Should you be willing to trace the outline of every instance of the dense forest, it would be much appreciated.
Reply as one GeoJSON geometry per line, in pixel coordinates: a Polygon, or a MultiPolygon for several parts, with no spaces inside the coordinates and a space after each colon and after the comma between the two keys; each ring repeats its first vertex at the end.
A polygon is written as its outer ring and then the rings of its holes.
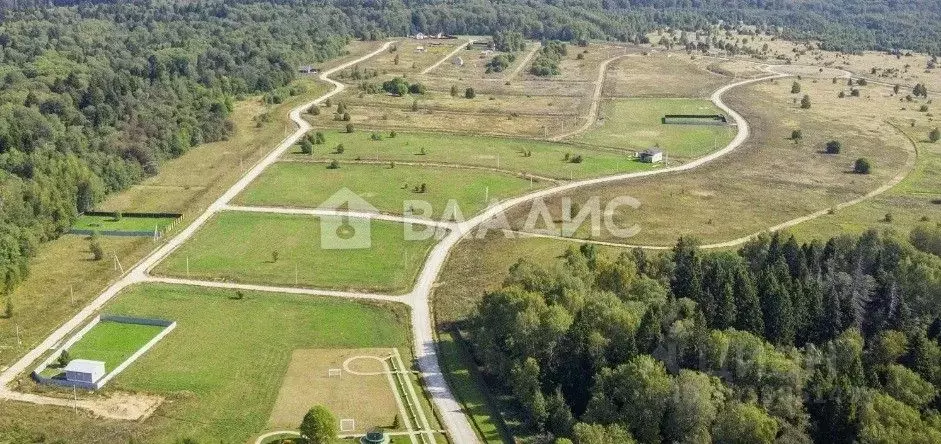
{"type": "MultiPolygon", "coordinates": [[[[575,42],[597,39],[643,42],[646,33],[663,26],[692,30],[708,30],[721,21],[726,29],[744,23],[783,37],[823,39],[823,47],[844,50],[908,48],[939,54],[941,5],[936,2],[855,1],[653,0],[579,1],[567,2],[458,0],[454,2],[418,1],[359,2],[346,0],[300,1],[146,1],[3,0],[0,4],[0,240],[0,294],[9,292],[26,274],[28,261],[39,243],[64,233],[78,213],[94,206],[105,194],[125,188],[158,171],[162,160],[180,155],[199,143],[224,139],[234,130],[227,118],[234,100],[244,95],[277,91],[294,78],[296,66],[337,56],[349,38],[376,39],[419,31],[485,35],[511,30],[529,38],[575,42]]],[[[518,35],[513,34],[506,44],[518,46],[518,35]]]]}
{"type": "Polygon", "coordinates": [[[547,268],[522,260],[513,266],[502,289],[485,295],[467,327],[469,341],[485,373],[516,398],[537,442],[603,443],[607,442],[836,443],[941,443],[941,285],[941,225],[925,225],[908,236],[874,232],[800,244],[790,235],[772,234],[753,239],[736,252],[704,252],[689,238],[680,239],[671,253],[650,255],[639,249],[608,258],[590,244],[568,250],[556,266],[547,268]]]}

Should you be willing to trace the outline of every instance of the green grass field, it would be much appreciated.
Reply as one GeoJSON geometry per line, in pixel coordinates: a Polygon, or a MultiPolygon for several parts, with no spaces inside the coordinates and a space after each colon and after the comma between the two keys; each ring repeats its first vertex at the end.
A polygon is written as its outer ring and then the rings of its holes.
{"type": "Polygon", "coordinates": [[[347,133],[334,130],[322,130],[326,138],[326,145],[316,145],[312,156],[303,155],[296,149],[287,157],[323,160],[367,160],[442,163],[480,166],[561,179],[593,177],[652,168],[649,164],[637,162],[631,156],[609,150],[593,149],[585,146],[532,140],[446,134],[399,132],[393,139],[385,132],[377,133],[384,137],[379,141],[370,140],[372,132],[363,130],[347,133]],[[566,153],[572,156],[582,155],[583,160],[580,164],[564,161],[566,153]],[[344,144],[343,154],[335,154],[337,144],[344,144]],[[525,156],[523,152],[531,152],[530,156],[525,156]]]}
{"type": "Polygon", "coordinates": [[[77,219],[72,228],[80,230],[115,231],[123,231],[127,232],[136,231],[147,231],[152,232],[155,228],[159,230],[165,227],[177,219],[170,217],[134,217],[124,216],[117,220],[112,216],[82,215],[77,219]]]}
{"type": "MultiPolygon", "coordinates": [[[[405,225],[383,221],[371,221],[371,247],[363,249],[324,249],[321,245],[320,218],[311,216],[236,212],[225,212],[216,216],[156,268],[155,273],[163,275],[186,276],[187,258],[189,262],[189,276],[194,278],[280,285],[299,285],[310,287],[390,292],[404,292],[411,287],[413,280],[435,240],[414,241],[405,239],[405,225]],[[277,261],[273,260],[273,251],[278,253],[277,261]]],[[[324,221],[337,223],[337,219],[324,221]]]]}
{"type": "Polygon", "coordinates": [[[844,233],[861,233],[868,229],[892,229],[905,233],[919,224],[928,223],[932,224],[941,222],[941,204],[932,202],[941,195],[941,143],[932,143],[919,139],[930,130],[930,126],[911,128],[904,125],[898,125],[918,143],[918,158],[912,171],[898,184],[884,193],[871,199],[843,209],[814,220],[800,224],[790,229],[797,237],[804,239],[825,239],[844,233]],[[886,215],[892,215],[891,221],[886,221],[886,215]]]}
{"type": "MultiPolygon", "coordinates": [[[[103,321],[94,326],[79,340],[67,350],[72,359],[83,359],[101,361],[105,363],[106,372],[110,372],[160,333],[166,327],[124,323],[108,321],[103,321]]],[[[50,373],[43,373],[49,376],[60,373],[58,369],[47,369],[50,373]]]]}
{"type": "Polygon", "coordinates": [[[397,347],[409,362],[408,314],[404,306],[382,306],[374,304],[305,296],[247,292],[244,299],[234,301],[230,290],[206,289],[165,285],[141,285],[128,289],[111,303],[107,310],[137,316],[176,319],[178,328],[111,383],[115,389],[159,394],[169,397],[153,417],[141,424],[145,434],[139,440],[145,442],[173,442],[181,437],[191,437],[200,442],[241,442],[264,430],[293,350],[301,348],[344,348],[397,347]]]}
{"type": "Polygon", "coordinates": [[[658,145],[666,152],[670,159],[687,160],[698,157],[725,146],[734,136],[736,131],[734,127],[723,126],[665,125],[661,123],[661,118],[666,114],[722,114],[709,100],[699,99],[617,99],[605,103],[602,107],[603,124],[588,131],[577,137],[578,141],[590,144],[632,150],[643,150],[658,145]]]}
{"type": "MultiPolygon", "coordinates": [[[[431,203],[434,217],[442,214],[450,199],[455,200],[465,217],[475,214],[486,207],[485,199],[504,199],[521,194],[531,189],[529,180],[495,172],[442,167],[437,168],[402,165],[395,166],[354,164],[344,165],[339,169],[327,169],[324,164],[304,162],[278,162],[267,169],[236,200],[239,204],[302,207],[317,207],[334,193],[345,187],[353,191],[381,211],[400,214],[408,211],[404,202],[408,200],[419,200],[431,203]],[[425,193],[416,192],[415,187],[423,183],[427,185],[425,193]]],[[[533,182],[533,188],[541,187],[543,183],[533,182]]]]}

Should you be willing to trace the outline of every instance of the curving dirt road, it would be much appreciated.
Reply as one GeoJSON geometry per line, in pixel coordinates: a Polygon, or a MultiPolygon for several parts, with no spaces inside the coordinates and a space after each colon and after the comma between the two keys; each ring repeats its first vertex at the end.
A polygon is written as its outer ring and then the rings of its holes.
{"type": "MultiPolygon", "coordinates": [[[[477,442],[478,438],[462,408],[449,388],[439,367],[430,302],[430,298],[436,280],[451,249],[466,235],[492,218],[512,207],[543,197],[581,187],[653,175],[691,170],[727,154],[740,146],[751,134],[746,120],[722,101],[721,96],[731,88],[788,75],[771,72],[769,76],[741,81],[727,85],[714,92],[711,98],[714,103],[736,121],[739,131],[735,138],[724,148],[683,165],[654,170],[616,175],[570,182],[497,203],[473,218],[464,222],[453,224],[452,229],[431,251],[411,292],[403,296],[395,296],[302,288],[201,281],[197,280],[153,277],[147,275],[151,269],[194,234],[208,219],[218,212],[230,209],[229,202],[309,130],[311,126],[299,116],[307,108],[343,91],[345,87],[342,83],[329,79],[329,75],[365,60],[387,49],[394,42],[388,42],[374,52],[322,73],[319,78],[334,85],[334,90],[291,111],[290,117],[298,125],[298,129],[248,172],[187,227],[134,267],[123,277],[31,351],[0,375],[0,398],[21,399],[21,394],[10,391],[6,386],[44,353],[80,325],[120,291],[130,285],[142,282],[158,282],[224,288],[236,288],[260,291],[280,292],[404,302],[411,307],[412,326],[417,364],[431,398],[452,441],[459,443],[477,442]]],[[[597,109],[604,69],[615,57],[603,63],[587,127],[593,122],[597,109]]],[[[37,398],[28,402],[56,404],[61,400],[37,398]]]]}

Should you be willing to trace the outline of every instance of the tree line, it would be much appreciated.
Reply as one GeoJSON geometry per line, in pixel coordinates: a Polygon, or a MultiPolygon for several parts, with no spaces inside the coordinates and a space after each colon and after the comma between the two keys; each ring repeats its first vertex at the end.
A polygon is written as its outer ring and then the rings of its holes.
{"type": "Polygon", "coordinates": [[[545,267],[524,259],[513,265],[502,289],[486,294],[464,328],[482,371],[497,389],[511,394],[532,434],[527,441],[564,443],[642,442],[646,443],[691,442],[782,443],[929,442],[941,441],[941,397],[941,258],[937,254],[941,228],[927,224],[909,235],[873,232],[804,243],[787,234],[763,234],[734,252],[700,251],[694,238],[681,238],[670,253],[650,254],[638,249],[610,257],[590,244],[568,250],[557,263],[545,267]]]}

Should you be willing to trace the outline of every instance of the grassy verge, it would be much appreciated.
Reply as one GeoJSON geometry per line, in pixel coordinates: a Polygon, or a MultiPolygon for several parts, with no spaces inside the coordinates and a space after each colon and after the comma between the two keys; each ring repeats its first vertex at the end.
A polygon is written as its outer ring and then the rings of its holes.
{"type": "Polygon", "coordinates": [[[214,217],[187,242],[175,251],[154,270],[158,274],[207,279],[279,285],[391,292],[405,292],[411,285],[435,239],[415,241],[406,239],[406,226],[394,222],[355,220],[349,225],[367,237],[351,237],[352,242],[365,238],[367,248],[344,248],[353,244],[341,243],[342,239],[331,234],[321,238],[321,228],[332,229],[347,223],[340,218],[322,218],[299,215],[225,212],[214,217]]]}
{"type": "Polygon", "coordinates": [[[439,357],[441,361],[441,365],[450,387],[461,403],[464,410],[471,420],[480,438],[487,443],[509,443],[513,441],[505,425],[494,400],[490,399],[486,383],[480,374],[469,352],[462,343],[449,332],[439,332],[438,337],[439,357]]]}

